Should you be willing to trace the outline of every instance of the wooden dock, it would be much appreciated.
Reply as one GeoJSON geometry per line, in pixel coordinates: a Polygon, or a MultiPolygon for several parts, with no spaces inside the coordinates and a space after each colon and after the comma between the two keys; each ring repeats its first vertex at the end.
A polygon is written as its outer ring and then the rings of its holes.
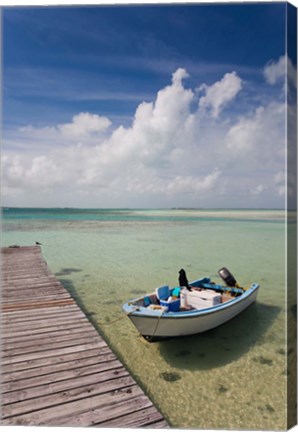
{"type": "Polygon", "coordinates": [[[167,428],[168,424],[110,349],[63,286],[49,270],[44,260],[39,246],[2,248],[2,363],[1,374],[2,380],[1,391],[2,425],[17,425],[127,427],[167,428]]]}

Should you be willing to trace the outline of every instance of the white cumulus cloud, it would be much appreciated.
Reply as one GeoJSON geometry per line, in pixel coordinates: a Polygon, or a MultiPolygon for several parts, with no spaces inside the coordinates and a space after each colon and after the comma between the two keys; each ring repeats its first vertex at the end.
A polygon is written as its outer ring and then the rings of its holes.
{"type": "Polygon", "coordinates": [[[20,132],[26,136],[31,138],[48,139],[55,141],[65,139],[64,143],[70,140],[74,140],[98,138],[111,124],[111,121],[106,117],[86,112],[81,112],[81,113],[74,115],[71,122],[67,123],[62,123],[54,126],[38,127],[34,127],[30,125],[20,128],[20,132]]]}
{"type": "Polygon", "coordinates": [[[199,103],[199,107],[204,110],[209,109],[211,110],[211,115],[217,118],[221,111],[229,102],[233,100],[242,88],[242,81],[235,71],[231,73],[226,73],[222,79],[211,86],[203,85],[198,89],[206,94],[200,98],[199,103]]]}
{"type": "Polygon", "coordinates": [[[266,187],[264,185],[260,184],[250,189],[251,194],[254,195],[259,195],[263,193],[266,189],[266,187]]]}
{"type": "Polygon", "coordinates": [[[85,112],[77,113],[69,122],[38,128],[29,125],[18,131],[18,147],[5,150],[2,161],[2,172],[6,205],[20,205],[20,196],[29,205],[48,204],[66,206],[212,206],[233,205],[233,195],[238,196],[237,205],[249,206],[249,199],[257,199],[265,194],[276,205],[283,184],[278,178],[274,180],[272,174],[283,170],[285,159],[285,106],[274,100],[264,102],[238,116],[237,109],[229,112],[228,106],[243,89],[243,82],[236,72],[227,73],[213,85],[200,84],[199,98],[195,89],[185,87],[184,82],[188,77],[187,70],[180,68],[173,73],[171,82],[156,93],[156,97],[150,102],[140,101],[130,126],[113,127],[108,117],[85,112]],[[226,111],[222,117],[224,107],[226,111]]]}
{"type": "Polygon", "coordinates": [[[272,85],[276,84],[279,80],[285,80],[286,76],[286,58],[285,56],[281,56],[278,60],[279,61],[274,61],[272,60],[268,62],[263,71],[266,81],[271,85],[272,85]]]}
{"type": "Polygon", "coordinates": [[[229,130],[225,138],[225,144],[232,159],[238,159],[240,163],[251,164],[251,170],[257,167],[261,169],[265,167],[279,165],[285,162],[285,136],[286,138],[285,111],[286,107],[283,103],[273,102],[267,105],[259,106],[254,112],[241,117],[229,130]]]}
{"type": "Polygon", "coordinates": [[[111,125],[111,121],[107,117],[103,117],[95,114],[91,114],[86,112],[84,112],[77,115],[73,116],[71,123],[59,125],[57,129],[64,135],[74,137],[80,137],[85,136],[91,134],[96,134],[100,133],[105,130],[111,125]]]}

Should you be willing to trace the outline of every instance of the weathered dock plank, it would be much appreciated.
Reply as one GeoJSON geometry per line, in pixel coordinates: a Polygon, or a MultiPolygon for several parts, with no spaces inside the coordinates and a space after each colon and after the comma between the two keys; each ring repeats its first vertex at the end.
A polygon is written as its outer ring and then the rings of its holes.
{"type": "Polygon", "coordinates": [[[2,248],[2,346],[1,391],[2,425],[42,425],[167,428],[168,424],[88,320],[86,316],[63,286],[50,271],[42,256],[39,245],[30,247],[20,247],[2,248]]]}

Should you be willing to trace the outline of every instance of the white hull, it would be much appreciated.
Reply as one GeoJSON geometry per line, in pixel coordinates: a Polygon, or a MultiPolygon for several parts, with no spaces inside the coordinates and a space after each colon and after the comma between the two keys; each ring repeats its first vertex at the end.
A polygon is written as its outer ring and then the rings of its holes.
{"type": "Polygon", "coordinates": [[[135,326],[142,335],[149,338],[163,338],[190,335],[207,331],[220,325],[228,321],[238,315],[255,301],[257,296],[259,285],[254,285],[241,296],[222,304],[208,308],[192,311],[173,313],[160,313],[162,312],[147,313],[141,310],[129,313],[127,314],[135,326]]]}

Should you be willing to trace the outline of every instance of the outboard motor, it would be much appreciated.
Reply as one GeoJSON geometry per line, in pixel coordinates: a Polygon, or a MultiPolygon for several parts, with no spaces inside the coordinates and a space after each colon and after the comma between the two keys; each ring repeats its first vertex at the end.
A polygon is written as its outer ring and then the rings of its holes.
{"type": "Polygon", "coordinates": [[[226,267],[222,267],[218,272],[219,275],[229,287],[237,287],[239,286],[235,278],[234,277],[226,267]]]}

